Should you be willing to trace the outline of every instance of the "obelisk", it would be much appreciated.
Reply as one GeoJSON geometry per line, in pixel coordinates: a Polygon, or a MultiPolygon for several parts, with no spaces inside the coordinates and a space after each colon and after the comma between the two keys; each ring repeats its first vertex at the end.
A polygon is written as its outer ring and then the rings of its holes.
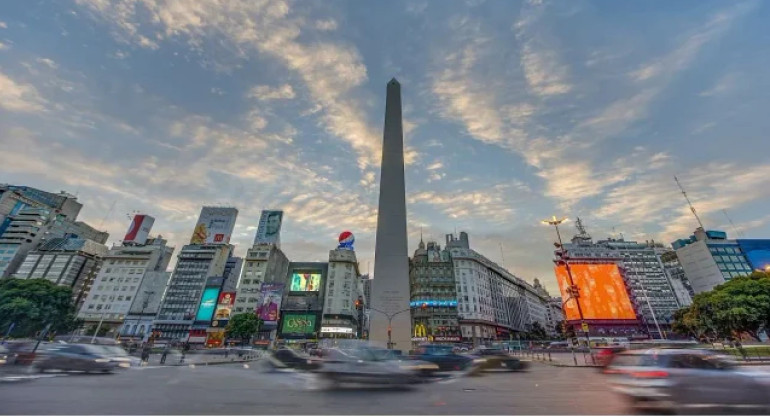
{"type": "Polygon", "coordinates": [[[376,235],[374,277],[372,284],[370,338],[373,342],[387,347],[390,333],[391,348],[401,350],[405,353],[411,348],[411,321],[409,309],[410,300],[407,237],[402,116],[400,84],[394,77],[387,85],[379,196],[378,217],[376,235]]]}

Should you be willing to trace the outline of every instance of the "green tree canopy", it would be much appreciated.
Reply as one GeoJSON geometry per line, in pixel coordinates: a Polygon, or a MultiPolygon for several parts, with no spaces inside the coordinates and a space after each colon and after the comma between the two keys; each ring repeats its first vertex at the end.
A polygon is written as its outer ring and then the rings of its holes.
{"type": "Polygon", "coordinates": [[[50,323],[52,332],[68,332],[76,327],[75,312],[75,307],[72,301],[72,292],[70,288],[59,286],[45,279],[18,279],[12,278],[0,280],[0,331],[4,334],[13,323],[15,325],[10,336],[19,337],[27,337],[32,336],[50,323]]]}
{"type": "Polygon", "coordinates": [[[770,274],[763,272],[755,272],[748,276],[738,277],[716,287],[711,291],[698,294],[693,298],[693,302],[689,307],[681,309],[674,314],[673,328],[676,332],[702,339],[712,339],[736,336],[747,334],[758,340],[760,330],[770,327],[770,274]]]}
{"type": "Polygon", "coordinates": [[[245,342],[258,332],[260,327],[261,327],[262,321],[258,319],[256,315],[252,313],[240,313],[242,314],[237,314],[231,317],[225,329],[227,337],[234,338],[238,338],[245,342]]]}

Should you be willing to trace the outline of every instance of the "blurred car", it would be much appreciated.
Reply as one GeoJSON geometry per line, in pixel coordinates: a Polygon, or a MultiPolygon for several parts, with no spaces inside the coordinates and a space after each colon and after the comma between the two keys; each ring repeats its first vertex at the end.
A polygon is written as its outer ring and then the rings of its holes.
{"type": "Polygon", "coordinates": [[[10,351],[4,345],[0,345],[0,366],[8,364],[10,361],[10,351]]]}
{"type": "Polygon", "coordinates": [[[272,354],[272,358],[278,363],[280,367],[306,371],[310,371],[317,370],[321,365],[321,360],[303,356],[294,350],[287,348],[280,348],[272,354]]]}
{"type": "Polygon", "coordinates": [[[438,365],[430,362],[418,360],[403,356],[400,351],[396,350],[381,348],[370,347],[368,348],[374,355],[376,360],[383,361],[388,360],[397,361],[400,366],[417,372],[421,377],[428,378],[435,376],[439,369],[438,365]]]}
{"type": "Polygon", "coordinates": [[[755,413],[766,414],[770,412],[770,372],[739,366],[726,357],[717,355],[707,350],[685,349],[657,349],[632,350],[616,354],[604,372],[610,375],[613,389],[625,397],[635,410],[648,410],[682,413],[690,412],[711,414],[732,411],[740,413],[755,413]]]}
{"type": "MultiPolygon", "coordinates": [[[[107,351],[98,345],[84,344],[50,343],[46,343],[40,345],[36,353],[36,357],[34,365],[38,371],[43,372],[51,370],[92,372],[110,373],[120,366],[120,361],[116,360],[112,353],[107,351]]],[[[124,364],[124,367],[129,366],[124,364]]]]}
{"type": "Polygon", "coordinates": [[[484,358],[468,355],[462,355],[454,353],[452,346],[444,345],[429,344],[418,347],[415,351],[411,358],[415,360],[423,361],[432,363],[438,366],[438,371],[462,371],[475,370],[479,369],[481,364],[485,361],[484,358]]]}
{"type": "Polygon", "coordinates": [[[419,369],[408,363],[404,365],[401,361],[390,359],[381,359],[371,348],[341,349],[333,348],[325,351],[323,365],[315,372],[325,380],[331,383],[331,387],[337,387],[344,383],[350,383],[372,385],[404,386],[424,382],[419,373],[419,369]]]}
{"type": "Polygon", "coordinates": [[[507,351],[500,348],[479,348],[471,351],[471,355],[483,358],[483,362],[479,363],[481,371],[493,370],[523,371],[529,367],[529,362],[520,360],[519,358],[512,355],[507,351]]]}
{"type": "Polygon", "coordinates": [[[596,364],[602,367],[606,367],[611,361],[614,355],[620,352],[627,350],[627,348],[622,346],[608,346],[604,347],[594,347],[593,352],[596,364]]]}

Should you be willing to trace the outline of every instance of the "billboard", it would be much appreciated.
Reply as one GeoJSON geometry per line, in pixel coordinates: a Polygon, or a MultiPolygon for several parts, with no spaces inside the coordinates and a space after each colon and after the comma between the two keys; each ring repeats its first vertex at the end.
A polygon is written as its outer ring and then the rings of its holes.
{"type": "Polygon", "coordinates": [[[226,323],[227,320],[230,318],[233,306],[235,300],[236,292],[221,292],[219,296],[214,316],[214,320],[219,321],[225,321],[225,322],[219,322],[219,326],[226,323]]]}
{"type": "Polygon", "coordinates": [[[283,211],[277,210],[262,210],[260,220],[254,242],[256,244],[280,244],[280,231],[282,223],[283,211]]]}
{"type": "Polygon", "coordinates": [[[338,241],[339,243],[338,248],[341,249],[354,250],[353,244],[355,243],[355,238],[352,232],[348,231],[343,231],[338,237],[338,241]]]}
{"type": "Polygon", "coordinates": [[[215,310],[220,289],[216,287],[209,287],[204,289],[200,304],[196,316],[195,321],[211,321],[215,310]]]}
{"type": "Polygon", "coordinates": [[[134,216],[127,232],[123,239],[123,243],[132,243],[141,245],[145,244],[155,220],[152,216],[142,214],[138,214],[134,216]]]}
{"type": "Polygon", "coordinates": [[[237,208],[203,207],[201,213],[190,241],[190,244],[225,244],[229,243],[235,224],[238,213],[237,208]]]}
{"type": "Polygon", "coordinates": [[[278,321],[279,314],[284,286],[282,283],[262,283],[261,288],[258,306],[256,310],[256,315],[266,323],[274,323],[278,321]]]}
{"type": "MultiPolygon", "coordinates": [[[[574,283],[579,289],[579,299],[584,318],[590,320],[636,320],[637,317],[618,267],[615,263],[591,264],[585,264],[569,263],[574,283]]],[[[564,305],[565,319],[571,321],[580,319],[579,313],[575,299],[566,300],[571,297],[568,293],[569,281],[567,270],[565,264],[560,264],[555,267],[556,275],[564,305]]]]}
{"type": "Polygon", "coordinates": [[[319,290],[320,286],[321,276],[321,272],[293,272],[290,289],[291,292],[315,292],[319,290]]]}
{"type": "Polygon", "coordinates": [[[316,314],[292,313],[286,313],[282,318],[282,334],[310,334],[315,332],[316,320],[316,314]]]}

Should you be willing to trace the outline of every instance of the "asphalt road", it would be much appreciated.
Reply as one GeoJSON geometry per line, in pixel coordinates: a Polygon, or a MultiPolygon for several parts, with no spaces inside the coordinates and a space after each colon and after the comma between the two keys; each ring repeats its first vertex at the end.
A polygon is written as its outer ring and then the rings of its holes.
{"type": "Polygon", "coordinates": [[[0,414],[357,414],[618,414],[627,412],[622,400],[608,390],[603,376],[594,369],[557,367],[537,363],[527,373],[488,373],[481,377],[467,377],[416,386],[412,389],[366,389],[318,390],[310,375],[298,373],[265,373],[256,369],[256,365],[229,364],[213,366],[132,368],[114,375],[85,375],[75,374],[0,383],[0,414]]]}

